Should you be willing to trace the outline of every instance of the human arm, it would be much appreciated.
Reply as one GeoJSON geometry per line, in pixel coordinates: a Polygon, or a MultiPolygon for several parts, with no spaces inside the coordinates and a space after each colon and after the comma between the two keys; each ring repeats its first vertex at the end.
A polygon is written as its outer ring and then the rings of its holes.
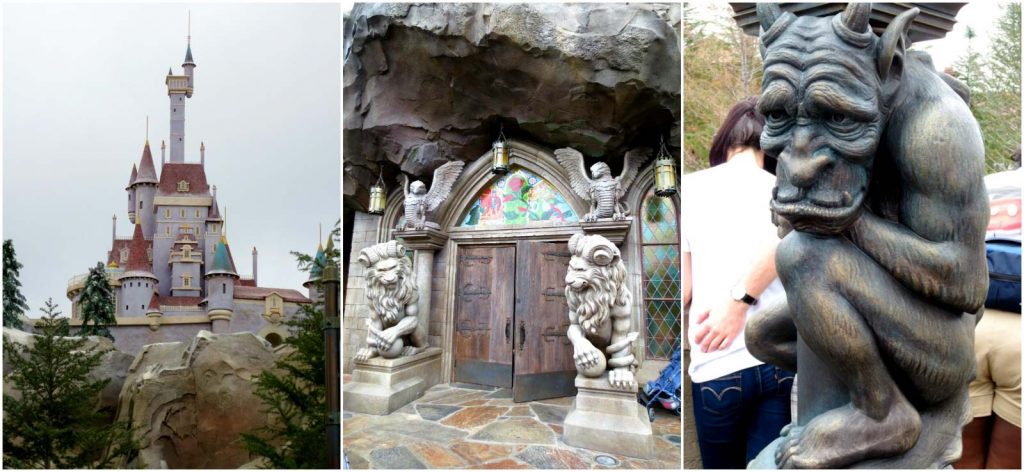
{"type": "MultiPolygon", "coordinates": [[[[749,307],[746,303],[732,299],[731,295],[727,295],[716,305],[712,308],[699,314],[697,318],[697,330],[695,336],[695,343],[701,346],[701,352],[711,352],[728,348],[742,330],[746,322],[746,312],[749,307]]],[[[739,285],[744,288],[745,292],[755,298],[759,298],[768,285],[777,277],[775,262],[775,253],[779,241],[775,240],[763,247],[751,267],[740,280],[739,285]]]]}

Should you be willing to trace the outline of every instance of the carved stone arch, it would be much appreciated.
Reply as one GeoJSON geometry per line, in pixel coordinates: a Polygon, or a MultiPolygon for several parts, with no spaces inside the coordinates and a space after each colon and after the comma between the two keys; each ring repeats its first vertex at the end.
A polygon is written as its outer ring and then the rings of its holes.
{"type": "MultiPolygon", "coordinates": [[[[555,158],[552,151],[544,147],[517,140],[508,140],[510,150],[509,167],[521,167],[548,181],[565,199],[575,213],[581,217],[589,211],[589,205],[572,190],[567,174],[555,158]]],[[[466,166],[455,184],[449,197],[436,211],[436,221],[445,231],[449,231],[458,224],[463,213],[482,190],[493,182],[497,176],[491,172],[493,154],[489,151],[466,166]]]]}
{"type": "Polygon", "coordinates": [[[393,187],[386,196],[386,200],[384,212],[381,216],[378,223],[377,242],[386,242],[392,239],[391,234],[395,229],[404,212],[404,197],[403,190],[400,184],[393,187]]]}

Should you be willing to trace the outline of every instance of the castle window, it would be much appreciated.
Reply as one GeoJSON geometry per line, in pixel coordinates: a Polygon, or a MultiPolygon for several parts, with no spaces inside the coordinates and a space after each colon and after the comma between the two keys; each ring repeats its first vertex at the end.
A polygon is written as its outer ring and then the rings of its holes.
{"type": "Polygon", "coordinates": [[[197,219],[201,217],[201,213],[199,209],[196,209],[195,214],[195,216],[197,219]]]}
{"type": "Polygon", "coordinates": [[[169,219],[171,216],[170,209],[165,209],[164,216],[164,217],[169,219]]]}
{"type": "Polygon", "coordinates": [[[126,311],[130,308],[129,307],[127,304],[125,309],[126,311]]]}
{"type": "Polygon", "coordinates": [[[128,248],[125,247],[120,250],[120,263],[126,263],[129,255],[129,251],[128,248]]]}
{"type": "MultiPolygon", "coordinates": [[[[183,220],[185,217],[185,211],[186,210],[182,209],[180,211],[180,216],[183,220]]],[[[180,189],[180,186],[179,187],[180,189]]]]}
{"type": "Polygon", "coordinates": [[[141,210],[143,207],[143,200],[140,200],[139,203],[139,209],[141,210]]]}
{"type": "Polygon", "coordinates": [[[645,316],[647,359],[669,359],[680,343],[681,297],[681,282],[680,251],[678,229],[678,210],[672,197],[657,197],[652,188],[644,198],[641,211],[639,215],[641,230],[641,260],[643,271],[643,308],[645,316]]]}
{"type": "Polygon", "coordinates": [[[141,305],[141,309],[145,310],[143,309],[145,309],[145,305],[141,305]]]}
{"type": "Polygon", "coordinates": [[[166,235],[170,235],[171,233],[171,228],[169,225],[165,227],[165,231],[166,235]]]}
{"type": "Polygon", "coordinates": [[[147,249],[147,257],[148,261],[152,261],[153,260],[152,255],[152,246],[149,246],[147,249]]]}
{"type": "Polygon", "coordinates": [[[188,192],[189,190],[189,182],[185,180],[184,180],[177,182],[177,192],[188,192]]]}
{"type": "Polygon", "coordinates": [[[190,245],[185,245],[183,249],[183,254],[185,258],[190,258],[191,256],[191,249],[190,245]]]}
{"type": "Polygon", "coordinates": [[[226,294],[226,283],[222,283],[222,293],[225,294],[226,294]]]}
{"type": "Polygon", "coordinates": [[[192,280],[191,274],[186,274],[182,275],[182,279],[183,287],[191,287],[191,278],[192,280]]]}

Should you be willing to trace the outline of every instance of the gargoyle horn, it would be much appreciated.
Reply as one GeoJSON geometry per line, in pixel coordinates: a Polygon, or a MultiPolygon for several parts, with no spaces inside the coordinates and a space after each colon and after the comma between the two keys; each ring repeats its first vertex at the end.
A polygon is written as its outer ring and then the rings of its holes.
{"type": "Polygon", "coordinates": [[[852,31],[858,33],[865,32],[869,26],[869,20],[872,8],[871,3],[849,3],[842,14],[842,20],[846,27],[852,31]]]}

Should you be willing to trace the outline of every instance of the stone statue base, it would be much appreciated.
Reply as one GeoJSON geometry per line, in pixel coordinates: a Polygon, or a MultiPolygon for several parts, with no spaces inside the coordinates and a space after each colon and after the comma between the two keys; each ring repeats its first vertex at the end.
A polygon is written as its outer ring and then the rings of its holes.
{"type": "MultiPolygon", "coordinates": [[[[901,455],[864,461],[852,464],[845,468],[856,469],[948,469],[951,463],[959,459],[961,454],[961,428],[973,419],[967,390],[968,386],[964,385],[961,390],[944,402],[919,410],[922,426],[920,436],[915,446],[901,455]]],[[[795,428],[803,427],[815,417],[831,409],[847,404],[849,400],[849,395],[844,385],[803,341],[798,338],[799,378],[798,403],[798,423],[795,428]]],[[[747,469],[777,469],[775,454],[779,445],[785,439],[781,437],[773,441],[748,464],[747,469]]]]}
{"type": "Polygon", "coordinates": [[[389,359],[378,357],[362,362],[354,362],[352,381],[343,385],[343,408],[348,411],[379,415],[386,415],[422,396],[427,389],[439,383],[441,368],[441,349],[437,347],[429,347],[425,351],[412,356],[389,359]]]}
{"type": "Polygon", "coordinates": [[[608,377],[606,373],[598,378],[587,378],[577,374],[575,382],[578,393],[564,423],[563,439],[566,444],[598,451],[640,458],[652,458],[654,442],[651,425],[646,409],[637,402],[637,390],[625,391],[612,389],[608,382],[608,377]]]}
{"type": "Polygon", "coordinates": [[[592,222],[580,222],[581,228],[585,234],[594,234],[603,236],[616,245],[622,245],[627,237],[631,225],[632,217],[629,217],[623,220],[615,220],[611,218],[602,218],[592,222]]]}

